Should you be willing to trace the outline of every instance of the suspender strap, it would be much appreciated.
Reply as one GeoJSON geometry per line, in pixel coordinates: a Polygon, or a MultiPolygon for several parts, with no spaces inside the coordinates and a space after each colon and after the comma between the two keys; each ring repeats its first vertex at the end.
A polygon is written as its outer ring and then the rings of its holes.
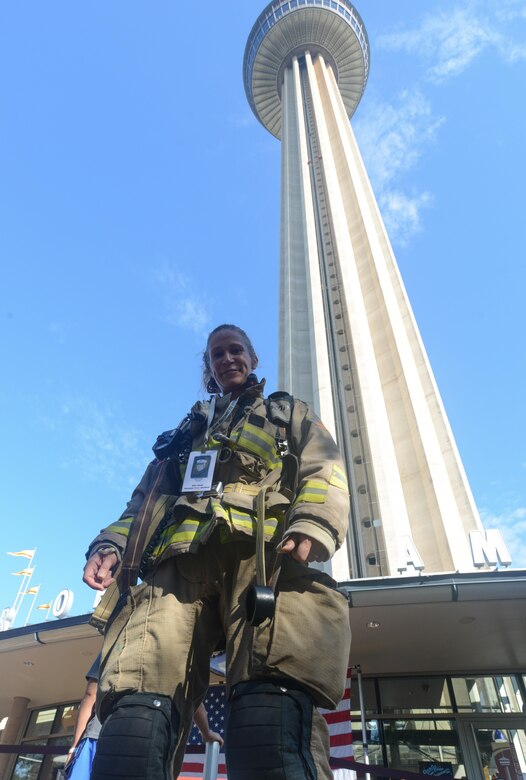
{"type": "Polygon", "coordinates": [[[121,583],[121,590],[124,591],[137,583],[139,568],[143,553],[147,544],[147,539],[153,532],[151,520],[155,504],[161,493],[160,486],[166,471],[171,463],[170,459],[160,462],[154,484],[131,527],[129,539],[124,554],[120,571],[121,583]]]}
{"type": "Polygon", "coordinates": [[[121,595],[137,582],[140,563],[143,553],[165,514],[165,505],[171,497],[167,495],[161,497],[160,484],[170,461],[166,460],[160,463],[158,472],[152,490],[140,510],[132,525],[128,542],[121,565],[116,574],[114,583],[107,589],[91,617],[89,622],[102,633],[110,616],[115,608],[121,595]]]}

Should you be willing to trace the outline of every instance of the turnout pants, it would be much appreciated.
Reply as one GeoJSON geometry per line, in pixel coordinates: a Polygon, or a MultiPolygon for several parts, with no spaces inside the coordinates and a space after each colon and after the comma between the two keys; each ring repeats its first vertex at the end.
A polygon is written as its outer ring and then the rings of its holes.
{"type": "MultiPolygon", "coordinates": [[[[245,596],[255,577],[255,545],[248,540],[221,544],[216,535],[195,554],[184,554],[166,559],[142,583],[123,596],[108,625],[103,646],[97,709],[103,721],[127,695],[145,694],[155,696],[160,703],[170,702],[174,712],[165,711],[165,721],[174,724],[174,713],[181,735],[205,695],[209,682],[210,654],[226,640],[227,682],[232,729],[243,723],[243,737],[227,731],[227,760],[229,777],[298,780],[326,780],[333,777],[328,766],[328,736],[324,720],[314,707],[335,708],[343,693],[350,648],[350,634],[347,601],[328,576],[284,556],[276,594],[276,616],[254,628],[245,621],[245,596]],[[279,703],[283,723],[302,721],[299,734],[292,725],[287,733],[302,754],[296,767],[280,775],[266,769],[254,751],[262,726],[259,715],[268,709],[268,703],[279,703]],[[243,769],[242,746],[250,747],[256,765],[243,769]]],[[[107,778],[94,767],[94,780],[107,778]]],[[[169,761],[176,744],[169,749],[169,761]]],[[[101,755],[102,739],[97,756],[101,755]]]]}

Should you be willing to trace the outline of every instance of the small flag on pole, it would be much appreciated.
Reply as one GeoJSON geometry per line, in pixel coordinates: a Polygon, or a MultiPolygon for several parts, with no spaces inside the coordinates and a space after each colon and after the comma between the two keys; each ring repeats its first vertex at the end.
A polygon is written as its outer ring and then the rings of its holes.
{"type": "Polygon", "coordinates": [[[18,572],[12,572],[11,574],[14,576],[30,576],[34,573],[34,568],[30,568],[28,569],[24,569],[18,572]]]}
{"type": "Polygon", "coordinates": [[[40,585],[38,586],[32,587],[22,593],[25,595],[29,595],[31,594],[33,595],[37,595],[39,591],[41,586],[40,585]]]}
{"type": "Polygon", "coordinates": [[[25,557],[31,559],[34,555],[36,551],[36,549],[32,550],[25,550],[14,552],[7,552],[7,554],[12,556],[19,557],[25,557]]]}

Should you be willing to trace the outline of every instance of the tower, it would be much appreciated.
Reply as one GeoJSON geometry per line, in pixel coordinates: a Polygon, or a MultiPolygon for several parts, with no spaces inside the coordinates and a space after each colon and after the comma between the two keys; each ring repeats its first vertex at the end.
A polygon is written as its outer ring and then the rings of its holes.
{"type": "Polygon", "coordinates": [[[468,533],[481,531],[481,523],[396,262],[349,120],[365,89],[369,64],[369,44],[363,21],[349,0],[273,0],[261,13],[248,36],[243,65],[245,90],[255,116],[282,144],[279,386],[310,402],[336,437],[345,458],[351,490],[351,520],[346,549],[338,551],[332,572],[336,578],[385,576],[425,569],[426,573],[474,569],[468,533]]]}

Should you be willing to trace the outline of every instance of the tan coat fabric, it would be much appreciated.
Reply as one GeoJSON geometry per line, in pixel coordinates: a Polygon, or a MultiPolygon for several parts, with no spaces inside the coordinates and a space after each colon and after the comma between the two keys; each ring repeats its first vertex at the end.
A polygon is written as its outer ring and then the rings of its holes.
{"type": "MultiPolygon", "coordinates": [[[[177,467],[166,473],[163,489],[169,509],[143,560],[143,582],[123,595],[106,628],[99,688],[99,712],[103,720],[115,699],[128,690],[172,696],[183,722],[187,723],[204,696],[209,682],[209,656],[219,646],[226,646],[228,692],[239,682],[254,679],[292,680],[302,685],[316,705],[334,708],[343,694],[350,647],[350,634],[347,602],[327,576],[284,555],[277,585],[275,617],[254,628],[247,623],[244,610],[247,590],[254,582],[256,569],[254,541],[257,485],[273,472],[272,462],[282,469],[276,450],[259,457],[242,442],[275,442],[276,427],[269,421],[260,388],[253,388],[238,401],[239,414],[219,428],[219,444],[230,448],[230,455],[217,465],[215,479],[232,488],[220,501],[180,494],[181,476],[177,467]],[[191,517],[207,532],[185,544],[173,542],[191,517]],[[253,486],[252,496],[239,492],[235,486],[253,486]],[[246,503],[236,507],[237,497],[246,503]],[[236,526],[236,517],[246,518],[236,526]]],[[[275,543],[281,538],[287,512],[289,525],[286,534],[298,531],[320,541],[329,557],[342,542],[347,527],[349,506],[340,455],[330,435],[305,403],[296,400],[289,430],[290,448],[298,460],[298,480],[294,491],[284,475],[270,491],[266,514],[277,521],[267,535],[267,574],[271,573],[276,563],[275,543]]],[[[129,526],[152,489],[159,468],[151,463],[120,520],[99,534],[90,547],[91,553],[109,544],[124,552],[129,526]]],[[[311,744],[320,780],[329,779],[326,725],[322,718],[315,716],[311,744]]],[[[196,405],[192,449],[203,446],[206,429],[206,408],[196,405]]],[[[227,397],[215,412],[217,420],[228,403],[227,397]]]]}
{"type": "MultiPolygon", "coordinates": [[[[288,430],[290,451],[298,458],[298,483],[295,495],[291,495],[285,475],[267,495],[268,540],[279,541],[286,512],[289,528],[288,533],[296,532],[305,533],[320,542],[326,550],[326,559],[332,556],[343,540],[348,524],[349,498],[341,456],[331,436],[306,403],[295,399],[291,423],[288,430]],[[308,488],[313,485],[319,487],[313,491],[308,488]]],[[[158,535],[143,563],[143,572],[147,571],[171,555],[195,550],[210,537],[217,525],[223,527],[224,538],[255,536],[255,492],[251,496],[236,492],[226,493],[220,502],[210,498],[200,498],[193,494],[180,495],[181,477],[178,464],[174,464],[165,474],[160,492],[174,496],[169,515],[165,518],[162,535],[158,535]],[[194,519],[199,522],[198,536],[188,540],[194,519]],[[178,539],[175,531],[186,523],[187,532],[178,539]]],[[[229,487],[236,485],[257,485],[272,470],[263,459],[246,448],[255,425],[250,422],[256,418],[259,422],[260,430],[267,441],[275,442],[276,426],[269,421],[264,400],[259,385],[250,389],[239,401],[234,418],[226,421],[216,432],[211,444],[220,450],[213,480],[229,487]],[[220,437],[231,442],[230,446],[224,444],[220,437]],[[229,453],[229,460],[221,460],[229,453]],[[250,427],[249,436],[244,433],[250,427]]],[[[91,544],[88,556],[111,543],[122,556],[131,524],[155,482],[159,467],[155,460],[148,467],[120,519],[102,531],[91,544]]],[[[199,403],[192,410],[194,435],[192,449],[197,450],[203,446],[206,430],[207,405],[199,403]]],[[[214,420],[218,419],[228,404],[228,396],[218,403],[214,420]]],[[[274,455],[269,456],[272,463],[281,462],[274,444],[274,455]]]]}

